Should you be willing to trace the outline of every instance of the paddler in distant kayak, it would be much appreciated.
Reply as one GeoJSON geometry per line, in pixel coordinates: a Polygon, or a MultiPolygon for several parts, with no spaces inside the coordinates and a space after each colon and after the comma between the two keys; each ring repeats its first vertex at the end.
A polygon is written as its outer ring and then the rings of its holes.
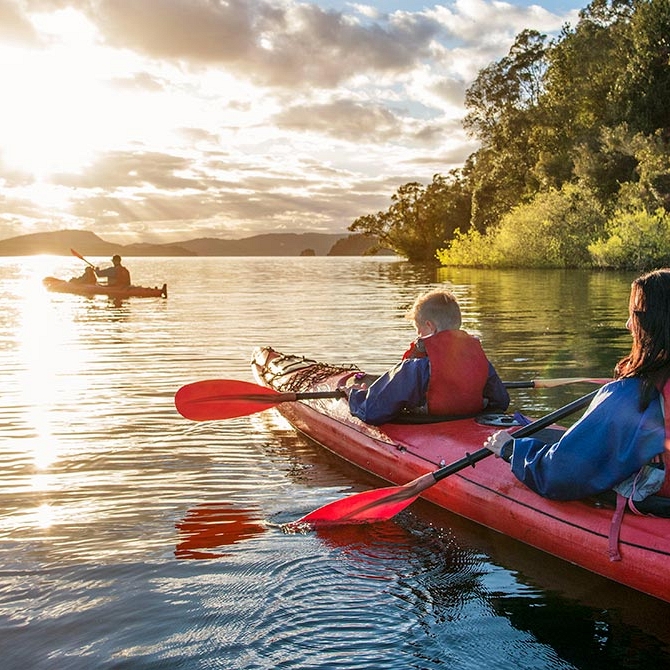
{"type": "Polygon", "coordinates": [[[507,431],[495,432],[483,445],[512,464],[510,469],[519,480],[544,497],[559,500],[576,500],[603,494],[615,499],[621,515],[627,504],[633,511],[670,517],[670,269],[661,269],[644,275],[633,281],[629,301],[629,315],[626,325],[633,339],[630,353],[619,361],[615,368],[615,380],[602,387],[582,417],[554,444],[546,444],[535,438],[514,439],[507,431]]]}
{"type": "Polygon", "coordinates": [[[122,265],[121,259],[120,255],[117,254],[112,257],[112,266],[101,270],[96,267],[95,272],[98,277],[106,277],[108,285],[118,287],[125,288],[131,285],[131,281],[130,274],[127,268],[122,265]]]}
{"type": "Polygon", "coordinates": [[[478,339],[461,329],[461,311],[455,296],[448,290],[435,290],[417,297],[409,314],[414,323],[418,336],[398,364],[367,386],[356,383],[355,377],[346,388],[351,413],[367,423],[378,426],[405,413],[416,413],[425,415],[472,416],[482,412],[505,412],[511,399],[494,367],[487,358],[478,339]]]}

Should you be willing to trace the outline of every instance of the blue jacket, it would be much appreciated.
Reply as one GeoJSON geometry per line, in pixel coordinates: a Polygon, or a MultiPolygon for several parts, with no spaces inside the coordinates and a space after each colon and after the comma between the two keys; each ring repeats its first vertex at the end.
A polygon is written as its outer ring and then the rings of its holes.
{"type": "MultiPolygon", "coordinates": [[[[403,360],[372,383],[368,389],[353,389],[349,395],[349,407],[352,414],[368,424],[379,425],[390,421],[403,411],[421,408],[426,405],[426,394],[430,377],[430,365],[428,357],[422,358],[410,358],[403,360]]],[[[492,364],[489,361],[489,376],[482,396],[488,401],[485,410],[490,412],[505,411],[510,403],[509,395],[492,364]]]]}
{"type": "Polygon", "coordinates": [[[639,409],[642,380],[630,378],[611,382],[602,387],[580,420],[567,430],[557,443],[548,445],[534,438],[522,438],[514,440],[511,462],[511,470],[519,480],[544,497],[557,500],[576,500],[607,491],[637,471],[664,450],[665,430],[659,393],[642,413],[639,409]]]}

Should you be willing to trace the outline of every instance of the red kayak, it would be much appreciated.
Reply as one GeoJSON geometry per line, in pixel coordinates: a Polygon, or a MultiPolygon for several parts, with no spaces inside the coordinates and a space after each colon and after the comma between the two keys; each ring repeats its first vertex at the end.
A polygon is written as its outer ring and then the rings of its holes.
{"type": "Polygon", "coordinates": [[[74,281],[68,281],[51,277],[47,277],[43,279],[43,283],[49,291],[61,293],[67,293],[86,296],[103,295],[120,299],[132,297],[160,297],[167,298],[167,284],[163,284],[162,287],[145,287],[139,286],[119,287],[109,286],[97,283],[93,284],[87,284],[74,281]]]}
{"type": "MultiPolygon", "coordinates": [[[[609,535],[614,511],[590,501],[556,502],[541,497],[519,482],[510,471],[509,464],[500,459],[489,458],[443,479],[423,492],[422,497],[443,508],[581,567],[670,603],[670,572],[667,567],[670,556],[670,520],[626,513],[619,535],[620,562],[609,558],[609,535]]],[[[280,403],[277,408],[297,430],[347,461],[395,485],[402,485],[480,449],[486,437],[503,426],[510,426],[510,415],[494,415],[430,423],[390,423],[378,427],[367,425],[349,414],[347,401],[341,397],[280,403]]],[[[276,391],[297,393],[333,391],[359,369],[352,366],[325,364],[299,356],[285,355],[268,347],[256,349],[252,359],[252,372],[259,383],[276,391]]],[[[555,426],[545,439],[553,441],[557,435],[555,426]]]]}

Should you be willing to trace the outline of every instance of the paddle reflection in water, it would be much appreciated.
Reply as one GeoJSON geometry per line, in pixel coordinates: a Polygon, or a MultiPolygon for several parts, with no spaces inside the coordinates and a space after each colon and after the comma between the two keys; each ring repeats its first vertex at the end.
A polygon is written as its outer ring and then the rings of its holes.
{"type": "Polygon", "coordinates": [[[179,532],[180,540],[175,549],[175,557],[182,559],[196,559],[219,558],[226,556],[225,552],[215,551],[221,547],[238,543],[263,533],[267,527],[261,520],[260,512],[256,510],[235,508],[231,503],[224,502],[199,505],[189,510],[183,520],[177,522],[176,527],[179,532]]]}

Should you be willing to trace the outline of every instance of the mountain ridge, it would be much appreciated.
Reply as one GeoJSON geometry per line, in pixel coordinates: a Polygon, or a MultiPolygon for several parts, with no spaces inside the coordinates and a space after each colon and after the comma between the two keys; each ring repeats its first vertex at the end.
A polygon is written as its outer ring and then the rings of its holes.
{"type": "Polygon", "coordinates": [[[27,234],[0,240],[0,256],[18,256],[44,254],[69,255],[71,248],[86,256],[110,256],[116,254],[128,257],[141,256],[290,256],[363,255],[376,245],[376,240],[359,235],[316,233],[266,233],[240,239],[231,239],[210,237],[193,239],[175,243],[138,243],[123,245],[107,242],[91,231],[77,230],[62,230],[27,234]]]}

